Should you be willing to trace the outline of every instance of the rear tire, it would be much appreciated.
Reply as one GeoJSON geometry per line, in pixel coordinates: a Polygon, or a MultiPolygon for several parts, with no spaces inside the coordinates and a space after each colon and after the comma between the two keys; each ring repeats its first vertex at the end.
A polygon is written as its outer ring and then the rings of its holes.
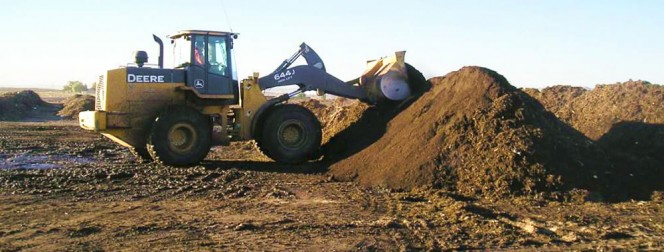
{"type": "Polygon", "coordinates": [[[264,124],[259,127],[261,132],[256,140],[258,147],[264,154],[277,162],[291,164],[303,163],[316,157],[321,144],[322,134],[320,122],[312,112],[301,106],[293,104],[285,104],[283,105],[278,105],[266,112],[264,124]]]}
{"type": "Polygon", "coordinates": [[[210,149],[211,143],[211,126],[210,119],[192,108],[180,106],[182,107],[171,107],[159,115],[153,125],[147,141],[147,150],[152,158],[157,162],[167,165],[180,166],[186,166],[198,164],[206,157],[210,149]]]}

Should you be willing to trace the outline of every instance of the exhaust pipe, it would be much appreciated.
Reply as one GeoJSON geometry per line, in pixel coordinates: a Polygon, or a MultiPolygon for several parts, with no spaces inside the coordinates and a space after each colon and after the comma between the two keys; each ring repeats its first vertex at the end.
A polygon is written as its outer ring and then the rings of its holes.
{"type": "Polygon", "coordinates": [[[157,36],[153,34],[153,38],[155,42],[159,44],[159,51],[158,64],[159,68],[163,68],[163,43],[161,39],[157,36]]]}

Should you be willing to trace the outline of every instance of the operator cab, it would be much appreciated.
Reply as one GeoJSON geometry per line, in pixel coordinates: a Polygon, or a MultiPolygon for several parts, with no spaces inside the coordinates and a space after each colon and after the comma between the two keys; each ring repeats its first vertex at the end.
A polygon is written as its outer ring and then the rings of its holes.
{"type": "Polygon", "coordinates": [[[190,87],[198,93],[213,98],[224,98],[218,96],[227,96],[230,98],[237,98],[238,90],[238,86],[237,75],[233,53],[233,40],[236,39],[238,34],[228,32],[193,30],[185,30],[169,36],[173,45],[173,54],[176,68],[185,69],[186,86],[190,87]]]}

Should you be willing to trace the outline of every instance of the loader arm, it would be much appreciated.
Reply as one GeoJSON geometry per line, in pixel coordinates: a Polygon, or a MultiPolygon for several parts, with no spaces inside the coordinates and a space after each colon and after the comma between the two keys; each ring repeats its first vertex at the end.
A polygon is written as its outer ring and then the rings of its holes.
{"type": "Polygon", "coordinates": [[[261,90],[269,89],[274,87],[295,85],[299,86],[299,90],[291,94],[292,95],[302,92],[316,90],[342,97],[356,99],[366,103],[375,104],[385,100],[402,100],[410,96],[410,90],[404,58],[405,51],[396,52],[395,56],[383,58],[367,62],[367,68],[361,76],[353,80],[345,82],[326,72],[325,66],[318,54],[305,43],[302,43],[298,51],[285,61],[273,72],[259,79],[259,85],[261,90]],[[290,66],[301,56],[305,59],[307,65],[290,66]]]}
{"type": "Polygon", "coordinates": [[[355,83],[347,83],[327,73],[323,61],[314,50],[309,47],[306,43],[302,43],[299,50],[289,58],[284,61],[275,71],[259,79],[259,87],[263,90],[275,87],[284,86],[296,85],[300,87],[299,92],[316,90],[342,97],[356,99],[365,100],[367,97],[366,90],[355,83]],[[304,58],[307,64],[290,67],[300,56],[304,58]]]}
{"type": "Polygon", "coordinates": [[[300,49],[289,58],[284,61],[274,72],[278,72],[288,68],[291,65],[301,56],[305,58],[307,65],[313,66],[326,72],[325,66],[322,60],[317,53],[305,43],[300,44],[300,49]]]}

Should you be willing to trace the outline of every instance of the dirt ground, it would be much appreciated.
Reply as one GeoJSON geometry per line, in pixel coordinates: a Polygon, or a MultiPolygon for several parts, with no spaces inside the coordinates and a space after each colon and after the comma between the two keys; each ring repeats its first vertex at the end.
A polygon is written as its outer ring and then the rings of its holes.
{"type": "MultiPolygon", "coordinates": [[[[515,195],[497,198],[462,195],[451,190],[423,187],[399,191],[376,187],[363,187],[355,182],[339,182],[327,174],[330,162],[326,159],[297,166],[277,164],[259,153],[252,142],[235,143],[227,147],[215,147],[200,166],[180,168],[140,162],[126,149],[97,134],[80,129],[75,120],[35,120],[30,117],[13,122],[0,121],[0,251],[38,251],[173,250],[261,250],[358,251],[394,250],[407,251],[432,250],[573,250],[586,251],[609,250],[664,250],[664,195],[659,191],[653,192],[649,200],[612,202],[594,201],[582,190],[568,192],[556,200],[536,195],[515,195]]],[[[326,127],[326,140],[354,122],[359,115],[375,116],[362,104],[328,101],[321,104],[309,101],[305,106],[314,109],[326,127]]],[[[57,111],[38,111],[49,116],[57,111]]]]}
{"type": "Polygon", "coordinates": [[[84,250],[89,251],[135,249],[306,250],[341,251],[455,249],[521,250],[548,249],[564,250],[633,249],[664,249],[664,205],[659,194],[650,201],[632,201],[616,203],[586,202],[579,198],[571,198],[566,201],[549,201],[530,197],[517,197],[495,200],[471,198],[443,192],[421,189],[405,192],[361,188],[353,182],[332,182],[324,173],[327,168],[316,163],[299,166],[283,166],[269,161],[254,149],[251,143],[239,143],[215,149],[201,166],[180,168],[138,163],[129,152],[96,134],[85,132],[77,127],[74,121],[52,122],[0,122],[0,200],[0,251],[84,250]]]}

